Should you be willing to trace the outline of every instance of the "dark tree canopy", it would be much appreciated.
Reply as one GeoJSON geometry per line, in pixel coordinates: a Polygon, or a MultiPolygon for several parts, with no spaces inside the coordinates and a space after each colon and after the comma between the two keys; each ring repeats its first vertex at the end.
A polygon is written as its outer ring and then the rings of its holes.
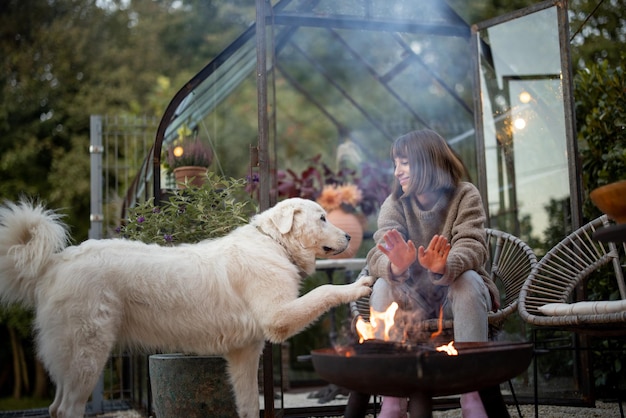
{"type": "Polygon", "coordinates": [[[106,9],[97,7],[98,2],[87,0],[7,0],[0,5],[0,60],[1,64],[0,120],[0,199],[14,199],[22,193],[40,196],[52,206],[66,208],[77,239],[85,239],[88,220],[89,176],[88,139],[90,114],[151,114],[160,116],[176,90],[249,25],[254,16],[250,12],[251,8],[226,7],[223,2],[209,1],[178,2],[164,1],[108,1],[106,9]],[[158,81],[160,76],[171,80],[165,92],[158,81]]]}

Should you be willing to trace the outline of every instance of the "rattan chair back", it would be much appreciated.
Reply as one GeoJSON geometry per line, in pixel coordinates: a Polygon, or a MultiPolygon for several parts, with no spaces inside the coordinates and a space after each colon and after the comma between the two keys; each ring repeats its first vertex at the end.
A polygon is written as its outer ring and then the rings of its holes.
{"type": "Polygon", "coordinates": [[[586,306],[597,312],[584,312],[586,307],[579,303],[575,310],[581,313],[559,314],[542,313],[542,307],[545,313],[547,304],[569,304],[574,302],[575,288],[586,283],[590,276],[604,266],[612,267],[611,278],[616,281],[621,301],[626,299],[626,289],[623,269],[620,261],[624,256],[624,244],[604,243],[593,239],[594,232],[600,228],[611,226],[608,216],[603,215],[571,233],[545,254],[533,269],[520,291],[519,312],[523,320],[532,325],[568,329],[587,334],[620,334],[626,332],[626,305],[620,302],[625,308],[617,312],[603,312],[609,310],[609,304],[602,302],[586,306]]]}

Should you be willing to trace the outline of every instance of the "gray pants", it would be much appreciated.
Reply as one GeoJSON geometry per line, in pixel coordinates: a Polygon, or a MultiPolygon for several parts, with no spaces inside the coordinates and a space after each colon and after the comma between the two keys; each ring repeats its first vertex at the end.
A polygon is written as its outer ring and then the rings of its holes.
{"type": "MultiPolygon", "coordinates": [[[[471,269],[459,275],[447,290],[447,294],[443,303],[443,312],[445,318],[454,320],[454,340],[460,342],[479,342],[488,340],[488,312],[491,308],[491,300],[488,289],[481,276],[471,269]]],[[[400,288],[393,289],[391,284],[383,279],[377,279],[373,287],[373,291],[370,297],[370,307],[379,312],[384,312],[394,300],[393,293],[404,292],[416,292],[416,289],[402,289],[403,284],[396,284],[400,288]]],[[[420,312],[414,312],[415,317],[418,321],[420,312]]]]}

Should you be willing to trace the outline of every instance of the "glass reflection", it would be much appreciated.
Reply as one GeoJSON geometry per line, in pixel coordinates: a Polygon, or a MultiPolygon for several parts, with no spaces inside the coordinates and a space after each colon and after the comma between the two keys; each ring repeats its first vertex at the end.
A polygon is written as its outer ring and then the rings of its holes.
{"type": "Polygon", "coordinates": [[[569,195],[568,167],[566,143],[565,117],[557,17],[557,10],[553,7],[479,31],[482,120],[484,135],[488,205],[492,226],[519,234],[524,233],[542,238],[549,223],[547,207],[554,201],[564,201],[569,195]],[[531,231],[519,231],[521,222],[531,231]]]}

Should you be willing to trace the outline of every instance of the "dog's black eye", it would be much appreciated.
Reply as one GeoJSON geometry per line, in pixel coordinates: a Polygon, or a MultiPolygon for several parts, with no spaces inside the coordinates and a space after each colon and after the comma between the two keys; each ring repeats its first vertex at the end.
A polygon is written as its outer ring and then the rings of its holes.
{"type": "Polygon", "coordinates": [[[322,220],[320,221],[326,222],[326,216],[322,214],[320,218],[322,220]]]}

